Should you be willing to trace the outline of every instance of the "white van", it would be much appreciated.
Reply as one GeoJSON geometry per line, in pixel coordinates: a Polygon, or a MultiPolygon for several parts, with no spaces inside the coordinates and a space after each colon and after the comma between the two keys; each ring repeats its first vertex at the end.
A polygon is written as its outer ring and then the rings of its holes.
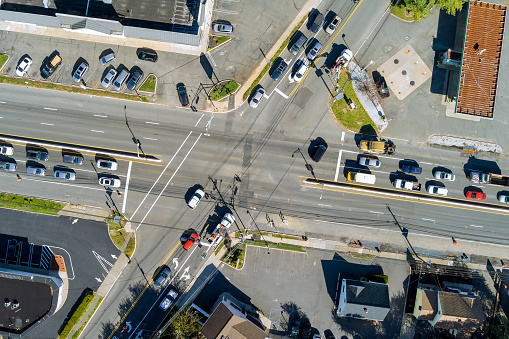
{"type": "Polygon", "coordinates": [[[375,184],[376,178],[376,176],[372,174],[368,174],[353,172],[349,172],[347,176],[348,181],[353,181],[361,183],[371,184],[375,184]]]}
{"type": "Polygon", "coordinates": [[[297,82],[300,82],[308,70],[310,64],[308,60],[302,60],[302,64],[301,65],[293,77],[293,80],[297,82]]]}
{"type": "Polygon", "coordinates": [[[123,69],[120,73],[115,79],[112,86],[116,91],[120,91],[123,87],[129,75],[129,72],[125,69],[123,69]]]}

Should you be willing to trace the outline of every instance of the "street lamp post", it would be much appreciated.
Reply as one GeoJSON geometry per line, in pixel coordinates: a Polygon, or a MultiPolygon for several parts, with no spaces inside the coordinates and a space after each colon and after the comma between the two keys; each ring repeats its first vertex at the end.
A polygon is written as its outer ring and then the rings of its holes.
{"type": "Polygon", "coordinates": [[[292,158],[293,158],[295,153],[299,152],[301,155],[305,162],[305,166],[308,171],[310,171],[317,183],[318,183],[318,179],[316,177],[314,173],[313,167],[307,161],[300,149],[299,147],[297,150],[292,153],[292,158]]]}
{"type": "Polygon", "coordinates": [[[368,63],[369,64],[365,66],[361,71],[362,72],[368,67],[374,63],[374,61],[372,60],[368,63]]]}

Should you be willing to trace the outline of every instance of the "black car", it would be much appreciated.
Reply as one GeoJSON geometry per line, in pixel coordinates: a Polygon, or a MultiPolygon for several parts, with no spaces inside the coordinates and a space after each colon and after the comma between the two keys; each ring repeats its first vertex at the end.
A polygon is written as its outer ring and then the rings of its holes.
{"type": "Polygon", "coordinates": [[[302,338],[305,339],[310,339],[311,337],[311,325],[309,321],[308,321],[304,323],[303,328],[303,333],[302,338]]]}
{"type": "Polygon", "coordinates": [[[299,317],[295,317],[291,331],[289,336],[293,338],[297,338],[299,335],[300,331],[301,321],[299,317]]]}
{"type": "Polygon", "coordinates": [[[281,60],[281,61],[275,71],[272,73],[271,78],[274,80],[278,80],[282,74],[287,69],[288,65],[284,60],[281,60]]]}
{"type": "Polygon", "coordinates": [[[312,158],[315,162],[319,162],[328,148],[328,146],[327,144],[323,139],[315,148],[312,158]]]}
{"type": "Polygon", "coordinates": [[[382,99],[390,96],[389,90],[386,83],[385,79],[382,77],[381,77],[376,80],[376,86],[379,94],[382,99]]]}
{"type": "Polygon", "coordinates": [[[313,21],[309,30],[314,33],[317,33],[318,30],[323,23],[324,19],[324,18],[323,14],[319,13],[318,13],[315,17],[313,21]]]}
{"type": "Polygon", "coordinates": [[[19,244],[17,240],[13,239],[12,239],[8,241],[7,256],[8,259],[13,259],[14,261],[17,257],[19,253],[19,244]]]}
{"type": "Polygon", "coordinates": [[[27,151],[26,155],[28,159],[39,160],[43,161],[47,161],[48,159],[48,153],[44,151],[27,151]]]}
{"type": "Polygon", "coordinates": [[[407,173],[417,174],[421,174],[422,172],[422,168],[416,166],[404,165],[401,168],[402,172],[407,173]]]}
{"type": "Polygon", "coordinates": [[[141,51],[139,52],[138,53],[138,57],[139,59],[153,62],[157,62],[158,58],[157,53],[153,51],[141,51]]]}
{"type": "Polygon", "coordinates": [[[179,99],[182,106],[188,106],[189,104],[189,99],[188,97],[186,88],[184,84],[183,83],[179,83],[178,85],[177,83],[177,90],[179,99]]]}

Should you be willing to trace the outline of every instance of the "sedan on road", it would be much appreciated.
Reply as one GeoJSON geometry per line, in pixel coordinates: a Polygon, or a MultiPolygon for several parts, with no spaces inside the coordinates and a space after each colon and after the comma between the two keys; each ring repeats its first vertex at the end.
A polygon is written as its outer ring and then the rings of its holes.
{"type": "Polygon", "coordinates": [[[314,60],[322,48],[322,44],[320,42],[316,41],[308,52],[307,57],[310,60],[314,60]]]}
{"type": "Polygon", "coordinates": [[[14,151],[14,148],[9,146],[0,146],[0,154],[5,155],[12,155],[14,151]]]}
{"type": "Polygon", "coordinates": [[[32,59],[28,56],[27,56],[23,58],[16,68],[16,74],[21,77],[26,74],[32,63],[32,59]]]}
{"type": "Polygon", "coordinates": [[[359,162],[360,165],[373,167],[378,168],[382,165],[381,164],[380,160],[372,158],[364,157],[360,157],[358,162],[359,162]]]}
{"type": "Polygon", "coordinates": [[[294,81],[299,82],[300,82],[308,70],[309,69],[309,65],[304,61],[302,61],[302,62],[296,73],[294,74],[293,79],[294,81]]]}
{"type": "Polygon", "coordinates": [[[126,86],[128,90],[134,90],[137,85],[141,80],[143,77],[143,72],[140,70],[136,70],[131,76],[128,81],[126,86]]]}
{"type": "Polygon", "coordinates": [[[45,174],[45,168],[41,167],[27,166],[26,168],[27,174],[31,174],[40,176],[44,176],[45,174]]]}
{"type": "Polygon", "coordinates": [[[160,272],[158,276],[154,281],[154,286],[159,287],[160,287],[166,282],[170,275],[170,269],[166,267],[160,272]]]}
{"type": "Polygon", "coordinates": [[[79,83],[82,79],[84,75],[85,75],[89,68],[89,67],[88,63],[84,62],[82,62],[78,68],[75,71],[72,78],[74,82],[79,83]]]}
{"type": "Polygon", "coordinates": [[[416,166],[404,165],[401,168],[402,172],[406,173],[417,174],[421,174],[422,172],[422,168],[416,166]]]}
{"type": "Polygon", "coordinates": [[[482,192],[474,191],[467,191],[466,196],[468,198],[476,200],[486,200],[486,194],[482,192]]]}
{"type": "Polygon", "coordinates": [[[176,86],[179,99],[180,102],[183,107],[184,105],[184,107],[189,105],[189,100],[186,87],[183,83],[178,83],[177,86],[176,86]]]}
{"type": "Polygon", "coordinates": [[[194,193],[187,203],[187,204],[191,209],[195,209],[205,193],[204,192],[201,188],[198,188],[194,193]]]}
{"type": "Polygon", "coordinates": [[[283,60],[281,60],[278,66],[274,72],[272,73],[271,78],[276,81],[280,78],[280,76],[284,73],[288,66],[288,64],[283,60]]]}
{"type": "Polygon", "coordinates": [[[84,160],[82,156],[80,155],[63,155],[63,162],[68,163],[80,165],[82,165],[84,160]]]}
{"type": "Polygon", "coordinates": [[[509,195],[500,195],[498,200],[500,201],[498,202],[509,204],[509,195]]]}
{"type": "Polygon", "coordinates": [[[455,180],[455,175],[452,173],[440,171],[436,171],[434,175],[435,178],[440,180],[453,181],[455,180]]]}
{"type": "Polygon", "coordinates": [[[120,179],[108,177],[104,177],[104,176],[99,178],[99,184],[103,186],[108,186],[112,187],[117,188],[121,186],[121,182],[120,179]]]}
{"type": "Polygon", "coordinates": [[[26,156],[29,159],[36,160],[47,161],[49,157],[47,152],[43,151],[27,151],[26,156]]]}
{"type": "Polygon", "coordinates": [[[232,225],[235,220],[234,216],[230,213],[226,213],[223,217],[221,221],[221,225],[226,228],[228,228],[232,225]]]}
{"type": "Polygon", "coordinates": [[[249,103],[249,104],[252,108],[256,108],[259,104],[265,93],[265,90],[261,87],[257,89],[255,93],[252,97],[249,103]]]}
{"type": "Polygon", "coordinates": [[[72,170],[68,169],[60,169],[54,171],[54,177],[57,178],[69,180],[74,180],[76,179],[76,175],[72,170]]]}
{"type": "Polygon", "coordinates": [[[446,196],[448,195],[448,189],[444,187],[433,185],[429,185],[427,191],[430,194],[432,194],[446,196]]]}
{"type": "Polygon", "coordinates": [[[96,163],[96,165],[98,168],[111,170],[116,170],[118,167],[118,165],[116,161],[108,159],[98,159],[96,163]]]}
{"type": "Polygon", "coordinates": [[[191,250],[190,249],[193,245],[198,239],[198,235],[194,232],[191,234],[190,234],[183,246],[183,248],[187,251],[191,250]]]}
{"type": "Polygon", "coordinates": [[[117,71],[113,68],[108,71],[108,72],[104,77],[101,83],[102,86],[106,89],[107,89],[110,87],[113,80],[117,74],[117,71]]]}
{"type": "Polygon", "coordinates": [[[335,15],[335,16],[330,22],[325,29],[325,31],[329,34],[333,34],[338,25],[341,23],[341,19],[339,16],[335,15]]]}
{"type": "Polygon", "coordinates": [[[164,311],[168,310],[168,309],[174,302],[177,298],[178,297],[178,293],[175,290],[171,289],[168,293],[166,297],[161,302],[159,307],[164,311]]]}
{"type": "Polygon", "coordinates": [[[315,162],[319,162],[325,153],[328,148],[328,147],[327,143],[323,140],[321,140],[319,144],[315,148],[312,158],[315,162]]]}
{"type": "Polygon", "coordinates": [[[213,27],[214,32],[218,33],[222,33],[229,34],[233,32],[233,27],[232,25],[222,24],[215,24],[213,27]]]}

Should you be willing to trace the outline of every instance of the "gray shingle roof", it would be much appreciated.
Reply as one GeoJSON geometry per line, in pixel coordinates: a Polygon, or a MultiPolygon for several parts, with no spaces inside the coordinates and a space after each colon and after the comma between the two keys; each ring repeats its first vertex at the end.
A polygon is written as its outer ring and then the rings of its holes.
{"type": "Polygon", "coordinates": [[[346,283],[346,304],[341,313],[344,316],[382,321],[390,310],[390,303],[388,285],[380,283],[371,282],[367,282],[345,279],[344,283],[346,283]]]}

